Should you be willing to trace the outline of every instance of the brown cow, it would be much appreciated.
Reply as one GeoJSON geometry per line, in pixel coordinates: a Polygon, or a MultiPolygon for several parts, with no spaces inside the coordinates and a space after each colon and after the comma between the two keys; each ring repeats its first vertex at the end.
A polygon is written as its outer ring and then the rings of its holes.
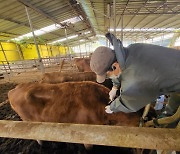
{"type": "MultiPolygon", "coordinates": [[[[90,64],[91,54],[89,58],[75,58],[74,61],[75,64],[78,68],[79,72],[87,72],[85,71],[89,72],[93,70],[90,69],[90,64]]],[[[111,79],[106,79],[102,84],[110,89],[111,89],[113,85],[111,79]]],[[[52,80],[52,79],[53,78],[49,79],[52,80]]],[[[95,80],[90,80],[93,81],[95,80]]],[[[118,93],[119,95],[119,90],[118,93]]],[[[80,79],[79,81],[81,81],[80,79]]]]}
{"type": "Polygon", "coordinates": [[[49,83],[53,84],[66,82],[73,81],[94,81],[95,83],[96,79],[96,76],[94,72],[73,72],[69,73],[61,72],[53,72],[49,73],[45,73],[43,76],[41,83],[49,83]]]}
{"type": "MultiPolygon", "coordinates": [[[[121,112],[114,114],[107,114],[105,111],[105,107],[109,101],[109,89],[99,84],[93,82],[87,81],[82,82],[68,82],[57,84],[35,83],[30,83],[22,84],[18,85],[14,90],[9,91],[8,96],[11,106],[24,121],[29,121],[52,122],[65,123],[88,124],[97,124],[101,125],[106,124],[125,126],[138,126],[139,120],[139,115],[136,113],[124,114],[126,113],[121,112]]],[[[88,145],[84,145],[86,149],[92,148],[92,145],[88,145]]],[[[41,144],[41,140],[37,142],[41,144]]]]}
{"type": "Polygon", "coordinates": [[[92,71],[90,68],[90,58],[76,58],[75,57],[74,62],[77,67],[80,73],[81,72],[87,72],[92,71]]]}
{"type": "MultiPolygon", "coordinates": [[[[49,83],[54,84],[66,82],[79,81],[91,81],[96,82],[96,76],[94,72],[72,72],[68,73],[62,72],[52,72],[50,73],[45,73],[43,76],[41,81],[39,82],[42,83],[49,83]]],[[[111,79],[107,79],[102,83],[101,84],[103,85],[110,89],[111,89],[113,85],[111,79]]]]}
{"type": "Polygon", "coordinates": [[[35,83],[27,83],[18,85],[15,89],[9,91],[8,96],[10,103],[12,107],[23,120],[28,121],[53,122],[66,123],[89,124],[99,124],[101,125],[106,124],[110,124],[124,126],[138,126],[139,120],[139,115],[136,113],[131,113],[127,114],[122,112],[111,114],[107,114],[105,111],[105,107],[109,101],[109,89],[103,86],[93,82],[87,81],[82,82],[69,82],[57,84],[35,83]]]}

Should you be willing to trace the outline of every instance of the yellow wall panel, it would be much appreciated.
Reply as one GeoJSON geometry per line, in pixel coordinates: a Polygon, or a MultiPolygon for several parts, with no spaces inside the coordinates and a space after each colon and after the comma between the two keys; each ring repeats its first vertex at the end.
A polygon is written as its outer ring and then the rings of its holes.
{"type": "MultiPolygon", "coordinates": [[[[38,57],[38,55],[36,50],[36,46],[34,44],[20,45],[20,52],[18,52],[18,49],[15,43],[10,43],[2,42],[2,45],[7,57],[8,61],[14,60],[13,61],[17,60],[21,60],[20,53],[22,50],[22,54],[25,60],[28,59],[37,59],[38,57]]],[[[66,55],[67,53],[67,47],[60,46],[44,45],[38,45],[41,57],[43,58],[52,57],[60,55],[66,55]]],[[[0,61],[5,61],[4,55],[0,47],[0,61]]],[[[72,49],[69,48],[70,52],[71,53],[72,53],[72,49]]]]}
{"type": "Polygon", "coordinates": [[[67,53],[67,47],[59,47],[59,48],[61,55],[66,55],[67,53]]]}
{"type": "MultiPolygon", "coordinates": [[[[9,43],[3,42],[1,43],[4,51],[6,55],[8,61],[13,61],[20,60],[20,57],[17,47],[15,43],[9,43]]],[[[0,61],[6,61],[4,55],[2,51],[2,49],[0,46],[0,61]]]]}
{"type": "Polygon", "coordinates": [[[21,49],[24,57],[24,59],[37,59],[38,57],[35,45],[31,44],[29,44],[25,46],[21,45],[21,49]]]}
{"type": "Polygon", "coordinates": [[[52,56],[57,56],[61,54],[59,49],[58,46],[51,46],[52,56]]]}
{"type": "Polygon", "coordinates": [[[42,58],[45,58],[53,56],[52,55],[50,49],[48,45],[39,45],[40,54],[42,58]]]}

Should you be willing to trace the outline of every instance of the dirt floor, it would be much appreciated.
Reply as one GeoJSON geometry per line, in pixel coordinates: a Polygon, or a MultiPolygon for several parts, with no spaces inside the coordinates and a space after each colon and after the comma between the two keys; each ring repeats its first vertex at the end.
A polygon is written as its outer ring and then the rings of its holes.
{"type": "MultiPolygon", "coordinates": [[[[42,146],[41,146],[36,142],[38,141],[30,140],[15,139],[7,138],[0,138],[0,154],[101,154],[99,153],[108,154],[129,154],[133,153],[133,149],[115,147],[99,146],[94,146],[91,150],[87,151],[82,144],[65,143],[59,142],[43,142],[42,146]]],[[[29,72],[17,74],[14,74],[10,79],[10,80],[7,78],[0,80],[0,120],[10,120],[19,121],[21,120],[19,116],[12,110],[8,101],[7,95],[8,91],[14,88],[17,84],[27,82],[38,82],[40,79],[41,81],[42,73],[35,71],[33,72],[29,72]]],[[[51,72],[55,70],[50,70],[47,72],[51,72]]]]}

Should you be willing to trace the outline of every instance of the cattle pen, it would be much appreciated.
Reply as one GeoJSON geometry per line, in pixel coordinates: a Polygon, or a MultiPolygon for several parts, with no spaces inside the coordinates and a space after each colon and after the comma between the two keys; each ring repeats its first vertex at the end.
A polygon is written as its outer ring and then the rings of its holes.
{"type": "MultiPolygon", "coordinates": [[[[1,100],[7,100],[0,104],[1,113],[0,130],[0,137],[5,138],[2,141],[8,145],[10,144],[16,143],[14,146],[20,142],[24,143],[24,152],[29,152],[25,147],[34,148],[37,150],[39,145],[37,144],[35,140],[53,141],[50,145],[53,147],[51,152],[56,151],[58,146],[60,149],[62,145],[55,145],[61,142],[62,143],[66,142],[72,144],[76,143],[85,144],[92,144],[97,145],[93,148],[96,149],[91,153],[96,153],[98,150],[103,151],[104,149],[98,149],[97,146],[103,146],[108,153],[119,153],[120,151],[125,153],[131,153],[132,151],[126,150],[130,148],[147,149],[175,150],[178,151],[180,150],[180,139],[179,141],[180,133],[178,127],[176,129],[160,128],[146,128],[115,126],[107,126],[78,124],[48,123],[18,121],[20,120],[17,114],[10,112],[10,106],[6,95],[6,97],[1,100]],[[15,138],[13,143],[10,139],[7,138],[15,138]],[[31,141],[29,146],[26,141],[31,141]],[[122,149],[123,146],[125,148],[124,152],[122,149]],[[3,112],[4,108],[7,113],[3,112]],[[121,147],[121,150],[116,148],[121,147]],[[105,147],[106,145],[108,148],[107,150],[105,147]],[[6,118],[8,120],[2,120],[6,118]],[[8,110],[6,109],[8,106],[8,110]],[[7,114],[9,111],[9,115],[7,114]]],[[[9,87],[11,89],[15,87],[17,83],[22,83],[21,78],[12,79],[13,81],[9,81],[5,84],[0,84],[6,87],[1,87],[1,91],[7,92],[9,87]]],[[[25,82],[32,82],[34,79],[33,75],[30,80],[28,77],[25,82]]],[[[72,145],[76,147],[73,151],[77,151],[77,146],[72,145]]],[[[46,147],[45,149],[39,151],[43,152],[43,150],[47,151],[46,147]]],[[[148,124],[152,126],[152,123],[148,124]]],[[[177,116],[179,117],[179,112],[177,116]]],[[[3,142],[0,143],[3,145],[3,142]]]]}
{"type": "MultiPolygon", "coordinates": [[[[108,47],[118,58],[117,45],[123,54],[123,58],[129,62],[126,58],[130,55],[129,51],[133,44],[150,44],[177,52],[180,52],[180,0],[0,0],[0,154],[118,154],[180,154],[180,105],[176,111],[167,116],[164,112],[171,98],[171,93],[165,93],[161,90],[165,97],[163,101],[162,109],[156,109],[156,105],[160,96],[150,101],[146,107],[142,108],[135,112],[129,113],[120,112],[109,114],[106,107],[117,98],[122,96],[122,92],[125,84],[118,88],[114,84],[112,78],[117,76],[115,72],[117,68],[113,64],[108,68],[108,72],[112,70],[111,75],[106,72],[106,80],[101,84],[97,83],[97,78],[96,73],[92,71],[92,59],[94,51],[99,47],[108,47]],[[113,88],[117,89],[114,99],[110,100],[113,88]],[[111,38],[106,37],[112,35],[116,37],[118,42],[111,38]]],[[[155,52],[150,50],[149,59],[143,60],[143,56],[136,54],[131,57],[139,57],[138,67],[145,67],[154,63],[159,51],[155,52]],[[141,65],[144,60],[145,66],[141,65]]],[[[129,78],[127,86],[131,88],[129,91],[131,96],[124,96],[128,99],[135,94],[130,91],[139,91],[132,86],[144,86],[144,80],[137,85],[129,86],[139,71],[134,65],[129,68],[128,63],[125,67],[132,71],[133,78],[129,78]]],[[[153,87],[153,83],[150,83],[150,79],[156,81],[158,77],[154,78],[150,75],[157,71],[157,63],[153,69],[148,71],[149,77],[149,87],[153,87]]],[[[171,56],[162,54],[158,62],[163,61],[168,62],[171,56]]],[[[179,66],[179,59],[171,69],[178,72],[179,66]]],[[[162,65],[162,72],[169,72],[162,65]]],[[[121,76],[117,81],[123,81],[126,79],[121,76]]],[[[144,90],[140,90],[139,95],[143,94],[144,90]]],[[[105,66],[103,61],[107,56],[100,62],[105,66]]],[[[178,91],[176,94],[180,97],[180,93],[178,91]]],[[[170,81],[167,78],[165,82],[170,81]]],[[[116,59],[120,66],[120,62],[116,59]]],[[[128,108],[123,102],[122,104],[128,108]]],[[[142,76],[137,79],[140,80],[142,76]]]]}

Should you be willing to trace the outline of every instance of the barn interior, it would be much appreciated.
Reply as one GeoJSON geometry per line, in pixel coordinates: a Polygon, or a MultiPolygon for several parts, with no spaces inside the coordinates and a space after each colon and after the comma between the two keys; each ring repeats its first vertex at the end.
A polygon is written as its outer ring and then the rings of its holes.
{"type": "MultiPolygon", "coordinates": [[[[20,83],[36,83],[41,81],[45,73],[59,72],[68,73],[85,72],[84,63],[78,63],[75,59],[89,59],[91,55],[98,46],[103,46],[112,47],[109,41],[106,39],[105,34],[109,32],[114,34],[117,38],[121,40],[123,45],[126,47],[131,44],[136,43],[148,43],[175,49],[180,50],[180,0],[52,0],[0,0],[0,120],[6,120],[21,121],[21,119],[11,107],[7,95],[10,90],[15,88],[20,83]]],[[[61,153],[65,154],[70,153],[78,154],[91,153],[123,154],[136,152],[131,147],[105,146],[100,146],[96,145],[89,151],[84,148],[82,144],[59,142],[53,142],[47,141],[41,146],[34,140],[23,139],[0,136],[0,153],[24,153],[28,154],[35,153],[61,153]]],[[[151,151],[145,149],[152,149],[147,147],[140,153],[156,153],[156,151],[151,151]]],[[[180,150],[180,146],[175,148],[171,145],[171,150],[180,150]]],[[[180,145],[180,140],[178,138],[175,142],[180,145]]],[[[88,66],[90,62],[84,61],[83,60],[88,66]]],[[[177,135],[180,135],[180,131],[177,135]]]]}

